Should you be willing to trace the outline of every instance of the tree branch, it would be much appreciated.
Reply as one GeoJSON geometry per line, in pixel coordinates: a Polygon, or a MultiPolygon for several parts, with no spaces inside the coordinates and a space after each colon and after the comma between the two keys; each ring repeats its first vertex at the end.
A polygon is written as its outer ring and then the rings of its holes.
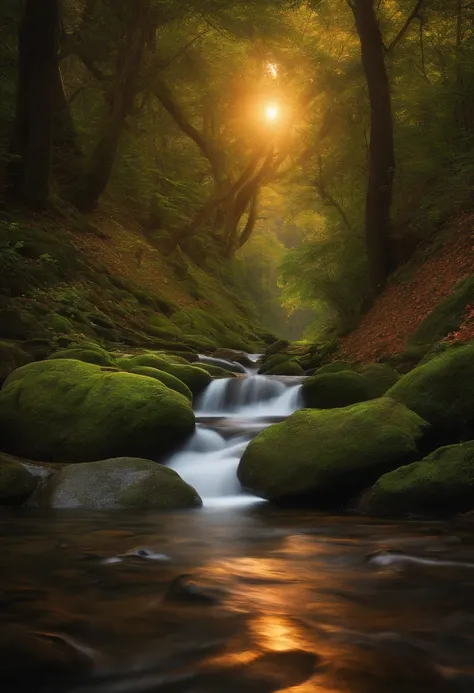
{"type": "Polygon", "coordinates": [[[424,1],[425,0],[417,0],[415,6],[402,27],[398,33],[391,42],[386,49],[386,53],[392,52],[398,44],[402,41],[406,34],[412,22],[418,14],[424,1]]]}

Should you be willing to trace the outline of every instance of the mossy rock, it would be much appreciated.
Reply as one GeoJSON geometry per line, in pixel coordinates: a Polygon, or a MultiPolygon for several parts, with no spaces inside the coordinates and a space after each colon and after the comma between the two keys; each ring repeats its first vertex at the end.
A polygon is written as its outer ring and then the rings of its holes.
{"type": "Polygon", "coordinates": [[[361,511],[376,515],[401,516],[424,515],[437,517],[457,514],[474,509],[474,440],[440,448],[420,461],[400,468],[382,476],[370,490],[365,493],[359,505],[361,511]]]}
{"type": "Polygon", "coordinates": [[[264,353],[269,356],[287,351],[290,346],[290,342],[287,340],[281,339],[268,346],[264,353]]]}
{"type": "Polygon", "coordinates": [[[0,431],[5,451],[34,460],[68,462],[83,462],[125,455],[145,457],[161,458],[193,432],[195,424],[193,412],[187,399],[154,379],[129,373],[115,372],[75,360],[58,359],[33,363],[16,370],[9,377],[0,393],[0,431]]]}
{"type": "Polygon", "coordinates": [[[449,334],[458,330],[462,322],[467,306],[471,304],[474,300],[474,275],[463,279],[457,283],[453,292],[436,305],[432,312],[425,318],[408,340],[408,347],[415,347],[425,345],[434,345],[449,334]]]}
{"type": "Polygon", "coordinates": [[[287,354],[274,354],[265,358],[263,362],[258,371],[258,374],[266,374],[274,368],[290,361],[292,357],[287,354]]]}
{"type": "Polygon", "coordinates": [[[212,355],[214,358],[221,359],[225,361],[235,362],[240,364],[245,367],[250,367],[254,366],[253,362],[251,361],[246,352],[228,348],[218,348],[212,355]]]}
{"type": "Polygon", "coordinates": [[[363,376],[352,371],[343,371],[332,373],[328,373],[320,375],[318,370],[316,375],[307,378],[303,384],[302,395],[305,406],[320,409],[340,408],[375,398],[370,382],[363,376]]]}
{"type": "Polygon", "coordinates": [[[76,348],[67,348],[69,349],[60,350],[54,353],[49,359],[72,359],[101,366],[113,367],[115,364],[111,357],[105,352],[103,353],[97,350],[76,348]]]}
{"type": "Polygon", "coordinates": [[[49,315],[45,316],[44,323],[47,329],[51,330],[58,334],[70,334],[73,330],[73,325],[71,321],[65,317],[56,313],[50,313],[49,315]]]}
{"type": "Polygon", "coordinates": [[[372,484],[383,474],[418,457],[417,444],[429,427],[421,418],[402,405],[387,397],[341,409],[327,410],[300,410],[281,423],[276,424],[262,432],[249,444],[238,467],[238,478],[245,488],[272,501],[297,503],[306,502],[315,508],[340,507],[372,484]]]}
{"type": "Polygon", "coordinates": [[[399,380],[400,374],[388,365],[384,364],[373,363],[363,367],[359,372],[369,384],[373,397],[381,397],[399,380]]]}
{"type": "Polygon", "coordinates": [[[345,371],[354,371],[354,365],[351,363],[343,361],[335,361],[324,365],[318,368],[317,375],[337,373],[345,371]]]}
{"type": "Polygon", "coordinates": [[[196,490],[185,483],[177,473],[167,467],[145,459],[125,457],[65,466],[46,483],[32,501],[35,506],[54,509],[171,509],[199,507],[203,504],[196,490]]]}
{"type": "Polygon", "coordinates": [[[474,343],[450,349],[406,374],[388,391],[387,395],[402,403],[431,423],[435,428],[440,440],[447,443],[455,443],[471,437],[474,429],[474,343]]]}
{"type": "Polygon", "coordinates": [[[30,354],[26,352],[14,343],[6,341],[0,340],[0,386],[14,370],[29,363],[33,360],[30,354]]]}
{"type": "Polygon", "coordinates": [[[13,461],[0,453],[0,505],[4,505],[15,506],[20,505],[30,497],[36,489],[37,482],[34,476],[18,462],[13,461]]]}
{"type": "Polygon", "coordinates": [[[219,366],[213,364],[209,364],[200,362],[199,364],[199,368],[206,371],[210,375],[214,378],[228,378],[235,377],[235,373],[219,366]]]}
{"type": "Polygon", "coordinates": [[[134,368],[144,366],[158,369],[171,374],[187,385],[194,395],[200,393],[212,380],[211,376],[204,370],[195,366],[176,364],[172,363],[163,356],[151,354],[144,354],[132,357],[118,360],[118,365],[129,371],[134,368]]]}
{"type": "Polygon", "coordinates": [[[268,371],[267,371],[266,375],[295,376],[304,376],[304,371],[298,360],[292,359],[275,366],[268,371]]]}
{"type": "Polygon", "coordinates": [[[169,373],[150,367],[141,366],[131,369],[130,372],[135,374],[153,378],[159,381],[169,388],[183,395],[191,402],[193,401],[193,396],[191,391],[184,382],[183,382],[169,373]]]}

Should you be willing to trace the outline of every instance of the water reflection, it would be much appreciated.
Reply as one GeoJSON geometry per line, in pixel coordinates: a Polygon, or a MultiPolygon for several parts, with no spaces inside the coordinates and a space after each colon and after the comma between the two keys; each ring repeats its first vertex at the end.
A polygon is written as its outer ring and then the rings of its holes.
{"type": "Polygon", "coordinates": [[[217,693],[283,691],[305,693],[461,693],[474,691],[474,597],[473,582],[474,538],[470,526],[409,523],[402,525],[270,510],[260,506],[255,509],[162,514],[56,514],[53,518],[25,511],[0,515],[0,664],[3,691],[80,692],[156,691],[162,693],[217,693]],[[366,557],[382,550],[430,560],[373,563],[366,557]]]}

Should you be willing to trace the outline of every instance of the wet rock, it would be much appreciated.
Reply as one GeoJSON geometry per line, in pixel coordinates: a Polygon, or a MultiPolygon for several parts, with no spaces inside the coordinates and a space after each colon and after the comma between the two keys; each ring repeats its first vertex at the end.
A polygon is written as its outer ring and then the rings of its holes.
{"type": "Polygon", "coordinates": [[[20,505],[32,495],[37,486],[37,482],[34,476],[18,462],[9,456],[5,456],[0,453],[0,505],[4,505],[15,506],[20,505]]]}
{"type": "Polygon", "coordinates": [[[246,367],[250,367],[254,366],[254,365],[245,352],[228,348],[219,348],[213,353],[213,357],[217,359],[221,359],[225,361],[230,361],[236,362],[246,367]]]}
{"type": "Polygon", "coordinates": [[[104,371],[98,366],[75,360],[58,359],[33,363],[16,370],[10,375],[0,393],[0,433],[5,451],[23,457],[45,461],[72,462],[84,462],[121,456],[158,457],[165,454],[195,430],[194,415],[188,400],[152,378],[128,373],[104,371]]]}
{"type": "Polygon", "coordinates": [[[191,574],[184,574],[176,577],[170,584],[165,592],[164,599],[168,601],[209,605],[216,605],[220,603],[225,599],[226,595],[224,591],[216,589],[210,589],[199,585],[193,581],[191,574]]]}
{"type": "Polygon", "coordinates": [[[141,509],[150,508],[165,509],[195,507],[201,506],[202,502],[195,489],[185,483],[177,473],[168,468],[148,460],[133,458],[115,458],[96,462],[67,465],[44,485],[31,501],[34,505],[45,508],[125,509],[130,508],[141,509]]]}
{"type": "Polygon", "coordinates": [[[405,464],[417,455],[417,443],[429,427],[427,423],[405,407],[386,397],[342,409],[320,410],[306,409],[293,414],[285,422],[272,426],[258,435],[248,446],[238,466],[238,476],[243,486],[253,492],[270,500],[299,503],[303,501],[315,507],[338,507],[365,489],[386,471],[405,464]]]}

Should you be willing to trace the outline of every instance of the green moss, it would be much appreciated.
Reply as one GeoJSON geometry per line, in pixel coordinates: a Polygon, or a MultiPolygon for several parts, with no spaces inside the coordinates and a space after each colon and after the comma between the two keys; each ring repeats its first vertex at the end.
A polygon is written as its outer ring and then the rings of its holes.
{"type": "Polygon", "coordinates": [[[58,351],[51,356],[50,359],[72,359],[87,363],[103,366],[113,367],[115,364],[111,357],[104,353],[102,353],[96,350],[76,348],[70,348],[58,351]]]}
{"type": "Polygon", "coordinates": [[[275,366],[268,371],[267,370],[267,375],[295,376],[304,376],[304,371],[298,360],[292,359],[279,364],[275,366]]]}
{"type": "Polygon", "coordinates": [[[46,325],[46,327],[52,330],[58,334],[67,334],[73,331],[73,326],[70,320],[62,316],[55,313],[46,316],[44,321],[46,325]]]}
{"type": "Polygon", "coordinates": [[[286,352],[290,346],[290,342],[287,340],[278,340],[272,344],[265,349],[265,355],[269,356],[283,352],[286,352]]]}
{"type": "Polygon", "coordinates": [[[271,500],[306,500],[316,507],[332,506],[338,507],[370,485],[384,473],[417,458],[417,441],[421,439],[428,426],[422,419],[402,405],[387,397],[341,409],[327,410],[302,410],[289,417],[285,422],[274,425],[262,432],[251,442],[243,456],[238,469],[238,477],[245,488],[271,500]]]}
{"type": "Polygon", "coordinates": [[[332,373],[337,373],[345,371],[353,371],[354,367],[352,363],[341,361],[335,361],[324,365],[319,368],[316,375],[320,375],[332,373]]]}
{"type": "Polygon", "coordinates": [[[23,457],[47,461],[80,462],[124,455],[152,456],[157,458],[165,454],[194,430],[194,414],[186,399],[154,379],[134,374],[107,371],[98,366],[75,360],[58,359],[33,363],[16,370],[9,376],[0,394],[0,433],[3,437],[5,450],[23,457]]]}
{"type": "Polygon", "coordinates": [[[370,382],[361,375],[352,371],[341,371],[333,373],[318,374],[309,378],[303,383],[302,394],[305,405],[312,408],[325,409],[344,407],[355,403],[373,399],[374,396],[370,382]]]}
{"type": "Polygon", "coordinates": [[[29,354],[24,351],[14,343],[5,341],[0,341],[0,386],[14,370],[31,362],[32,358],[29,354]]]}
{"type": "Polygon", "coordinates": [[[389,366],[385,364],[381,364],[373,363],[363,367],[359,372],[369,384],[373,397],[381,397],[398,381],[400,377],[399,373],[389,366]]]}
{"type": "Polygon", "coordinates": [[[203,390],[211,381],[211,376],[204,369],[189,365],[173,364],[163,357],[152,354],[143,354],[141,355],[119,360],[118,365],[126,370],[130,370],[141,366],[155,368],[171,374],[186,384],[193,394],[197,394],[203,390]]]}
{"type": "Polygon", "coordinates": [[[434,425],[441,435],[445,437],[447,442],[458,442],[463,438],[469,438],[474,425],[474,343],[449,350],[403,376],[386,394],[401,402],[434,425]]]}
{"type": "Polygon", "coordinates": [[[234,377],[235,373],[233,372],[213,364],[208,364],[199,362],[199,368],[206,371],[208,373],[214,378],[227,378],[234,377]]]}
{"type": "Polygon", "coordinates": [[[287,354],[283,354],[277,353],[267,357],[266,356],[264,361],[260,367],[258,373],[261,374],[265,374],[274,368],[282,364],[289,362],[292,358],[287,354]]]}
{"type": "Polygon", "coordinates": [[[442,516],[464,512],[474,509],[474,440],[463,443],[440,448],[422,460],[400,468],[390,473],[383,475],[361,500],[360,509],[371,514],[396,516],[419,515],[442,516]]]}
{"type": "Polygon", "coordinates": [[[192,403],[193,397],[191,390],[179,379],[169,373],[150,367],[140,366],[130,370],[130,372],[135,374],[153,378],[159,381],[169,388],[185,396],[192,403]]]}
{"type": "Polygon", "coordinates": [[[87,463],[68,465],[51,478],[42,489],[35,500],[40,507],[55,508],[110,509],[168,509],[198,507],[203,504],[195,489],[185,483],[177,473],[170,469],[146,459],[130,458],[116,458],[87,463]]]}
{"type": "Polygon", "coordinates": [[[7,459],[0,454],[0,505],[20,505],[35,491],[37,483],[33,475],[18,462],[7,459]]]}

